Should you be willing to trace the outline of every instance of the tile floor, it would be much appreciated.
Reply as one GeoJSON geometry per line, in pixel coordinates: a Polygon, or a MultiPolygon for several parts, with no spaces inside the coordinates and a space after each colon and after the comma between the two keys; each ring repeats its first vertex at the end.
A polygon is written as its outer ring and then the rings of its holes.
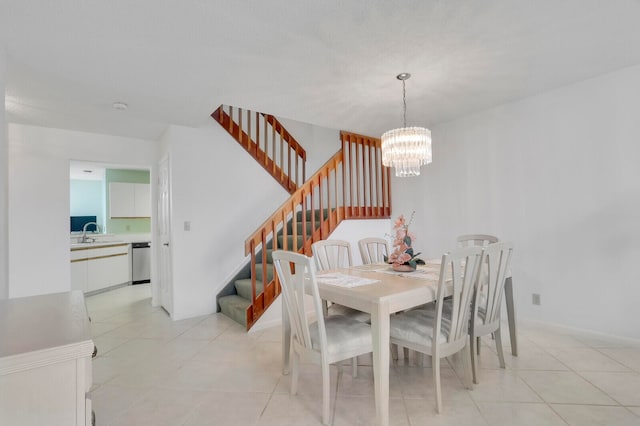
{"type": "MultiPolygon", "coordinates": [[[[298,396],[289,395],[290,376],[281,375],[281,337],[279,327],[247,334],[242,327],[220,314],[173,322],[162,309],[151,307],[149,284],[122,288],[87,298],[94,338],[100,353],[93,363],[94,384],[91,395],[99,426],[114,425],[321,425],[321,379],[319,366],[303,365],[298,396]]],[[[640,425],[640,345],[585,333],[521,324],[519,332],[520,356],[513,357],[506,351],[507,369],[500,369],[491,339],[483,339],[479,384],[472,390],[465,389],[455,369],[445,363],[442,373],[444,413],[435,414],[430,367],[419,367],[414,360],[395,362],[390,372],[390,416],[392,425],[609,425],[640,425]]],[[[375,417],[371,360],[362,356],[359,377],[352,378],[348,367],[332,370],[332,425],[372,425],[375,417]]]]}

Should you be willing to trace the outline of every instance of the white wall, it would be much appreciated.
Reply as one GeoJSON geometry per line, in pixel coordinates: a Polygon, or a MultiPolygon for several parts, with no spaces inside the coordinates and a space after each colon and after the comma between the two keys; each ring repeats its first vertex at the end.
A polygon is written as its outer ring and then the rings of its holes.
{"type": "Polygon", "coordinates": [[[7,131],[5,117],[5,84],[6,56],[4,46],[0,45],[0,131],[0,299],[6,299],[9,293],[8,282],[8,255],[9,249],[8,234],[8,152],[7,131]]]}
{"type": "Polygon", "coordinates": [[[432,165],[423,168],[422,176],[414,179],[393,179],[394,214],[417,211],[414,229],[420,239],[415,245],[433,257],[454,246],[456,235],[468,233],[494,234],[515,244],[514,277],[518,317],[582,328],[639,339],[640,330],[635,314],[640,296],[640,273],[636,266],[640,255],[640,130],[640,65],[465,117],[433,128],[434,161],[432,165]],[[531,293],[541,294],[541,306],[532,306],[531,293]]]}
{"type": "Polygon", "coordinates": [[[234,140],[213,119],[210,124],[199,129],[172,125],[165,133],[162,142],[169,152],[171,163],[172,220],[173,292],[174,296],[173,317],[177,319],[215,312],[215,297],[239,266],[245,263],[244,241],[271,213],[286,200],[288,193],[234,140]],[[184,231],[184,221],[191,221],[191,231],[184,231]]]}
{"type": "MultiPolygon", "coordinates": [[[[215,312],[215,297],[242,265],[247,262],[244,252],[244,242],[290,195],[213,119],[210,124],[201,128],[170,126],[161,139],[161,151],[169,154],[171,161],[173,286],[174,297],[173,318],[178,319],[215,312]],[[191,231],[184,231],[184,221],[191,221],[191,231]]],[[[307,177],[311,175],[339,149],[339,131],[283,119],[282,123],[307,151],[307,177]]]]}
{"type": "Polygon", "coordinates": [[[151,168],[154,175],[158,146],[156,142],[129,138],[15,124],[9,124],[9,171],[10,175],[9,196],[9,297],[17,297],[66,291],[70,288],[69,230],[69,160],[95,161],[151,168]]]}

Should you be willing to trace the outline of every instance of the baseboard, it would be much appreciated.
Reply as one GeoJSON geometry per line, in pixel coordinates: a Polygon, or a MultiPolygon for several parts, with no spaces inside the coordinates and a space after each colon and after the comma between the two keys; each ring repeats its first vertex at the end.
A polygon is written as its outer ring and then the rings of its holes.
{"type": "Polygon", "coordinates": [[[612,339],[616,339],[636,345],[640,345],[640,339],[606,333],[605,332],[588,329],[557,323],[535,319],[527,318],[519,318],[516,320],[520,323],[524,323],[540,325],[552,327],[562,329],[567,331],[584,333],[585,334],[612,339]]]}

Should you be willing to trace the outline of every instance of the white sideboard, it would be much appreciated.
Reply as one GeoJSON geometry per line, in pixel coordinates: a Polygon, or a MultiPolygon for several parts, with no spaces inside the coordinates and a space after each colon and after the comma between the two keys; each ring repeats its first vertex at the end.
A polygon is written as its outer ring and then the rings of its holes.
{"type": "Polygon", "coordinates": [[[91,425],[91,401],[87,396],[92,383],[92,371],[91,360],[94,344],[91,339],[90,326],[82,291],[71,292],[4,300],[0,300],[0,424],[26,426],[57,425],[66,426],[91,425]]]}

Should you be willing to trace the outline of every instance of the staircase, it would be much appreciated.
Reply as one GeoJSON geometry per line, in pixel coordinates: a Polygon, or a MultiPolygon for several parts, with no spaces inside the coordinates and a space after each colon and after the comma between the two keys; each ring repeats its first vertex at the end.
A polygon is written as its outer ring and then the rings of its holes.
{"type": "Polygon", "coordinates": [[[280,293],[280,286],[272,264],[272,251],[280,249],[289,250],[311,255],[311,243],[328,238],[343,219],[389,218],[391,211],[390,170],[381,164],[380,139],[344,132],[340,133],[342,148],[310,178],[300,183],[299,177],[304,175],[306,154],[302,148],[273,116],[245,110],[248,117],[255,119],[234,121],[232,107],[225,108],[221,106],[211,115],[292,195],[245,241],[245,255],[250,256],[250,261],[218,295],[217,301],[224,314],[250,329],[280,293]],[[261,127],[263,136],[271,133],[271,137],[262,142],[256,129],[261,127]],[[256,124],[252,131],[251,120],[256,124]],[[253,141],[252,134],[258,139],[253,141]]]}

